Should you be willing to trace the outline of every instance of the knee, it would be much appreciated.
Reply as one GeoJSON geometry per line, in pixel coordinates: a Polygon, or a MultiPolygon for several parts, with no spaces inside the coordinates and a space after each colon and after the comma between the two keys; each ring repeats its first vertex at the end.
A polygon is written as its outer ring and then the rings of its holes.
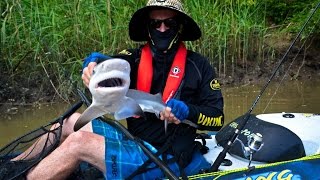
{"type": "MultiPolygon", "coordinates": [[[[78,113],[75,113],[73,114],[69,117],[63,120],[62,132],[61,137],[61,141],[63,142],[70,134],[74,132],[73,127],[74,129],[74,125],[77,120],[80,116],[82,114],[78,113]]],[[[58,123],[54,124],[51,128],[51,130],[53,130],[57,129],[60,125],[61,124],[58,123]]]]}
{"type": "Polygon", "coordinates": [[[66,127],[70,127],[72,130],[73,133],[73,127],[75,123],[79,118],[81,115],[82,114],[75,112],[77,113],[74,113],[69,117],[64,120],[64,123],[66,127]]]}
{"type": "Polygon", "coordinates": [[[80,130],[69,135],[65,141],[61,144],[62,151],[60,152],[68,153],[69,157],[72,158],[78,162],[83,161],[87,162],[97,167],[102,171],[105,172],[105,164],[104,160],[105,152],[105,137],[89,132],[80,130]]]}
{"type": "Polygon", "coordinates": [[[73,114],[69,117],[64,120],[64,122],[62,134],[62,139],[63,139],[67,138],[70,134],[74,132],[74,130],[73,130],[75,122],[77,121],[81,114],[79,113],[75,113],[73,114]]]}
{"type": "Polygon", "coordinates": [[[66,148],[73,152],[77,153],[81,153],[77,151],[79,151],[85,149],[86,143],[87,141],[84,139],[88,139],[87,135],[87,132],[81,131],[76,131],[78,132],[71,133],[65,140],[63,144],[65,147],[66,148]]]}
{"type": "Polygon", "coordinates": [[[93,152],[104,148],[104,137],[94,134],[90,132],[80,130],[69,135],[66,139],[61,146],[63,146],[64,149],[65,147],[66,152],[72,152],[76,159],[77,158],[83,159],[83,157],[89,156],[93,152]]]}

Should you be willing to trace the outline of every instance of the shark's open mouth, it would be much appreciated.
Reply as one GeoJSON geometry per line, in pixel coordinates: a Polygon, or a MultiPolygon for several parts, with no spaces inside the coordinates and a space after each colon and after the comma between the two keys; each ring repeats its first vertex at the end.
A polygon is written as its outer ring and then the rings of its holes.
{"type": "Polygon", "coordinates": [[[124,85],[124,80],[120,78],[109,78],[111,79],[106,79],[98,83],[98,87],[117,87],[121,86],[120,87],[124,85]]]}

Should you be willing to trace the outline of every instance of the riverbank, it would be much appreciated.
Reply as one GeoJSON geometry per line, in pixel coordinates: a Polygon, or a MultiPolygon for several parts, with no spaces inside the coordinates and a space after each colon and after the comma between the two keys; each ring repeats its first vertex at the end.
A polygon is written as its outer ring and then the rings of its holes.
{"type": "MultiPolygon", "coordinates": [[[[258,104],[256,105],[252,114],[283,112],[319,113],[320,99],[319,90],[320,92],[320,81],[309,80],[305,82],[299,81],[285,81],[279,89],[277,83],[271,83],[268,87],[266,91],[260,99],[258,104]]],[[[4,134],[6,136],[0,136],[0,147],[7,144],[18,137],[50,122],[55,118],[60,116],[76,102],[70,104],[63,102],[52,102],[54,103],[37,104],[34,106],[31,105],[27,106],[0,106],[0,134],[4,134]]],[[[261,88],[261,86],[253,84],[249,85],[231,87],[225,86],[223,87],[225,120],[225,124],[238,117],[246,113],[251,106],[261,88]]],[[[86,108],[84,106],[77,112],[81,112],[86,108]]]]}
{"type": "MultiPolygon", "coordinates": [[[[35,106],[42,104],[69,100],[72,101],[77,98],[74,93],[70,93],[66,98],[62,98],[58,91],[54,85],[54,80],[44,76],[43,73],[32,72],[32,74],[24,74],[23,72],[16,74],[9,74],[8,72],[4,72],[0,80],[0,106],[5,105],[28,105],[35,106]]],[[[314,43],[312,47],[307,50],[301,52],[297,55],[289,55],[287,59],[276,74],[276,75],[273,81],[279,81],[283,79],[286,81],[294,80],[307,81],[315,80],[320,78],[320,41],[318,45],[314,43]]],[[[266,60],[260,63],[255,63],[248,61],[247,65],[237,64],[234,72],[228,72],[224,75],[220,75],[219,79],[222,86],[239,86],[253,84],[265,84],[277,66],[286,50],[285,48],[281,53],[278,54],[276,60],[272,61],[266,60]]],[[[298,49],[293,47],[293,53],[297,53],[298,49]]]]}

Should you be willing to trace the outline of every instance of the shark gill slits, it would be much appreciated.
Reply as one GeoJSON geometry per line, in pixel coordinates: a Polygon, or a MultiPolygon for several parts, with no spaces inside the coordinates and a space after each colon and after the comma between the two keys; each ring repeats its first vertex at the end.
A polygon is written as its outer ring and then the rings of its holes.
{"type": "Polygon", "coordinates": [[[118,78],[109,78],[111,79],[107,79],[102,81],[98,83],[98,87],[113,87],[122,86],[122,79],[118,78]]]}

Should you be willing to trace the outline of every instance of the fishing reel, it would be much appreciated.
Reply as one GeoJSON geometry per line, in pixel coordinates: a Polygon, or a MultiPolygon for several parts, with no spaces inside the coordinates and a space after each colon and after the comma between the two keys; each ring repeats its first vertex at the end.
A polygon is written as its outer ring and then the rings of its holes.
{"type": "Polygon", "coordinates": [[[249,163],[248,167],[250,167],[250,166],[252,159],[253,154],[261,149],[264,144],[263,142],[263,138],[261,134],[259,133],[254,133],[249,136],[248,137],[248,144],[246,147],[244,144],[240,139],[236,138],[236,142],[237,141],[240,143],[245,157],[249,159],[249,163]]]}

